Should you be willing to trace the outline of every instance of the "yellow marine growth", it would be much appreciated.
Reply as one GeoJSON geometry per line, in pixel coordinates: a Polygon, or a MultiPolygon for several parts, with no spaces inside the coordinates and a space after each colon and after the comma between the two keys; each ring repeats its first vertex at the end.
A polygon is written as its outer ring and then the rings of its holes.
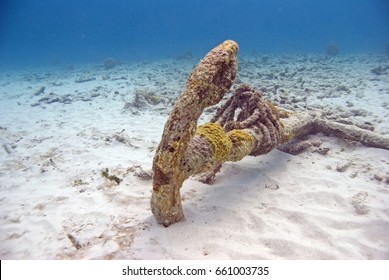
{"type": "Polygon", "coordinates": [[[227,161],[239,161],[249,154],[252,150],[254,145],[253,137],[247,132],[243,130],[237,130],[233,129],[235,130],[230,131],[226,134],[231,140],[233,147],[230,154],[227,158],[227,161]]]}
{"type": "Polygon", "coordinates": [[[208,123],[197,127],[196,134],[206,139],[211,146],[213,154],[213,158],[215,158],[217,163],[223,162],[229,156],[232,146],[232,142],[230,138],[225,134],[222,127],[217,123],[208,123]]]}

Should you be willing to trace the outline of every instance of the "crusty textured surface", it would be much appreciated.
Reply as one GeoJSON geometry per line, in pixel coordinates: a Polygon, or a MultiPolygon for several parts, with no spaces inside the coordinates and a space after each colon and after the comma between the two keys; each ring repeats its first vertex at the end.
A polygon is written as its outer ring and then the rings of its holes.
{"type": "Polygon", "coordinates": [[[153,164],[153,192],[151,200],[151,209],[158,221],[166,226],[184,219],[181,204],[180,189],[183,182],[189,175],[182,167],[182,160],[185,153],[191,140],[195,135],[198,119],[205,108],[218,103],[231,86],[235,78],[237,69],[237,59],[238,45],[233,41],[227,40],[212,50],[200,61],[191,74],[187,81],[186,87],[176,103],[165,126],[161,141],[157,149],[153,164]]]}

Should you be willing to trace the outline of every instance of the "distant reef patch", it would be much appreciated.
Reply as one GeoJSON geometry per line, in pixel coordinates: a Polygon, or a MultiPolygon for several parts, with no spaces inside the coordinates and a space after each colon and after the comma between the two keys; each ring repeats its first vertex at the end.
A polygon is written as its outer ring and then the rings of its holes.
{"type": "Polygon", "coordinates": [[[338,44],[334,41],[330,41],[327,45],[325,51],[328,56],[333,57],[339,54],[339,49],[338,44]]]}
{"type": "Polygon", "coordinates": [[[117,66],[121,64],[117,59],[110,57],[109,57],[105,59],[103,64],[105,69],[107,70],[112,69],[117,66]]]}

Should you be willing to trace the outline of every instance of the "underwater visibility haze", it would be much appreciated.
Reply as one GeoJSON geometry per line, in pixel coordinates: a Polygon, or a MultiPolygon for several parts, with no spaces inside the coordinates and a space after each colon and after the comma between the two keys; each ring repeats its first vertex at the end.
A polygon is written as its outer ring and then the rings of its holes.
{"type": "Polygon", "coordinates": [[[289,259],[389,259],[389,0],[34,0],[0,0],[0,259],[7,259],[289,259]]]}
{"type": "Polygon", "coordinates": [[[329,41],[335,41],[343,52],[371,52],[384,51],[389,38],[389,0],[208,0],[196,0],[190,1],[172,0],[2,0],[0,6],[0,66],[42,65],[59,62],[69,63],[97,62],[109,56],[124,60],[163,58],[190,51],[194,56],[201,56],[214,46],[227,39],[238,41],[241,53],[287,53],[322,52],[329,41]]]}

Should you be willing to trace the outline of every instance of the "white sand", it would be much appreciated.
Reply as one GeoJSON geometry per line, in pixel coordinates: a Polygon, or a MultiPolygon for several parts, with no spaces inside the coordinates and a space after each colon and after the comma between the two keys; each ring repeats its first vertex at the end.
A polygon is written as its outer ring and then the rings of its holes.
{"type": "MultiPolygon", "coordinates": [[[[315,146],[296,156],[276,150],[262,157],[248,157],[238,163],[226,163],[212,186],[205,185],[192,178],[186,181],[182,190],[186,221],[166,228],[157,224],[150,210],[151,180],[141,180],[136,174],[149,172],[156,147],[172,105],[185,83],[186,78],[197,61],[165,61],[123,65],[107,71],[98,66],[86,66],[74,69],[50,69],[0,73],[0,198],[0,259],[326,259],[389,259],[389,151],[365,147],[322,135],[310,137],[324,141],[320,148],[329,148],[329,153],[322,155],[315,146]],[[165,102],[156,105],[146,104],[144,108],[122,110],[126,103],[133,101],[135,91],[152,92],[165,102]],[[101,176],[106,167],[108,172],[123,180],[119,185],[101,176]],[[96,78],[85,83],[74,83],[78,78],[96,78]],[[33,95],[42,85],[46,89],[39,95],[33,95]]],[[[242,58],[238,80],[266,91],[265,95],[285,107],[297,110],[320,110],[328,113],[329,118],[372,128],[378,133],[389,135],[389,74],[375,75],[370,70],[386,63],[380,55],[342,57],[326,61],[317,56],[278,56],[242,58]],[[278,77],[269,77],[272,72],[278,77]]],[[[211,114],[204,114],[203,122],[211,114]]]]}

